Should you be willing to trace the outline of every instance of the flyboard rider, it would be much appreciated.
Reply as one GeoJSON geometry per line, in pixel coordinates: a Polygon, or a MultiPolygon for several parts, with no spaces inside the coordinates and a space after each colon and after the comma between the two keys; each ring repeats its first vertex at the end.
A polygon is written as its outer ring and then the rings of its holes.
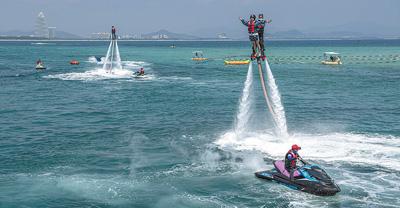
{"type": "Polygon", "coordinates": [[[116,29],[113,25],[111,29],[112,36],[112,40],[116,40],[116,29]]]}
{"type": "Polygon", "coordinates": [[[249,40],[252,42],[252,50],[251,59],[254,60],[257,56],[258,58],[260,54],[258,54],[259,52],[260,47],[258,30],[261,23],[256,21],[256,17],[253,13],[250,17],[249,21],[247,21],[240,17],[240,21],[246,26],[248,27],[249,40]],[[258,50],[256,50],[257,48],[258,50]]]}

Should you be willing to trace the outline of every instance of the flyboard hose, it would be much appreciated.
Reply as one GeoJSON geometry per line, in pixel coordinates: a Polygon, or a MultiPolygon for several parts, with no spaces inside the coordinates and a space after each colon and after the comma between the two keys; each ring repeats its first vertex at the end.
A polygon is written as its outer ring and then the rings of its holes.
{"type": "Polygon", "coordinates": [[[275,112],[273,108],[272,109],[271,101],[269,99],[268,92],[265,85],[263,69],[262,68],[261,62],[258,58],[257,62],[260,78],[261,84],[263,91],[263,92],[267,106],[269,110],[272,115],[275,127],[276,126],[278,126],[277,123],[275,116],[275,112]]]}

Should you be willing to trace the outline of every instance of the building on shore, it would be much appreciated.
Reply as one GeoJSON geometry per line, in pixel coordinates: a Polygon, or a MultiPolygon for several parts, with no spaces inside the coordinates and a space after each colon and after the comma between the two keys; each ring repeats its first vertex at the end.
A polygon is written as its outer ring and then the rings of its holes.
{"type": "Polygon", "coordinates": [[[228,38],[225,33],[221,33],[217,35],[218,37],[218,39],[228,39],[228,38]]]}
{"type": "Polygon", "coordinates": [[[110,39],[111,35],[110,33],[106,32],[98,32],[96,33],[92,33],[91,35],[91,39],[98,39],[102,40],[106,39],[110,39]]]}
{"type": "Polygon", "coordinates": [[[36,19],[35,30],[35,37],[42,38],[49,38],[49,29],[48,29],[44,13],[42,12],[40,12],[37,17],[36,19]]]}
{"type": "Polygon", "coordinates": [[[48,27],[48,38],[51,39],[55,39],[56,37],[56,27],[48,27]]]}

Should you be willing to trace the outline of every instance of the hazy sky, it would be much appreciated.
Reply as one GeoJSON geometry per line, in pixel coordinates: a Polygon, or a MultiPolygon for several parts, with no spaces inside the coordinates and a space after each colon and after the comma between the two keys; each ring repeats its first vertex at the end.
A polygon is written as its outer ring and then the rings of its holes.
{"type": "Polygon", "coordinates": [[[49,26],[54,26],[61,30],[86,36],[93,32],[108,31],[111,25],[116,25],[120,33],[149,33],[163,28],[174,32],[206,35],[215,33],[219,31],[228,33],[238,31],[242,32],[243,27],[238,20],[239,15],[248,18],[249,14],[262,12],[268,17],[272,19],[271,30],[280,30],[295,29],[312,32],[329,29],[347,31],[353,28],[362,32],[378,33],[400,35],[400,0],[334,0],[330,1],[324,0],[139,0],[16,0],[0,0],[1,4],[0,11],[0,31],[17,30],[33,30],[36,16],[40,11],[44,12],[49,26]]]}

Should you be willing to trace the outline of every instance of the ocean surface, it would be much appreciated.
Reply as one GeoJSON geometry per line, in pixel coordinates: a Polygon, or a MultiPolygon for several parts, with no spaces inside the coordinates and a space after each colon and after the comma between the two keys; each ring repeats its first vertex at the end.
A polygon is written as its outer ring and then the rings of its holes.
{"type": "Polygon", "coordinates": [[[247,122],[240,126],[240,137],[235,129],[241,100],[249,66],[225,66],[223,60],[227,57],[250,56],[249,42],[212,41],[196,42],[118,42],[123,69],[108,74],[94,58],[106,56],[109,41],[45,42],[0,42],[0,207],[242,207],[400,207],[400,40],[331,41],[275,41],[266,43],[269,63],[280,93],[287,124],[288,136],[277,136],[270,113],[266,107],[257,70],[253,67],[253,78],[250,98],[253,105],[245,111],[247,122]],[[302,157],[323,167],[343,190],[335,196],[321,197],[293,190],[285,186],[255,178],[254,172],[273,168],[271,161],[282,158],[293,143],[300,144],[302,157]],[[327,66],[319,64],[325,51],[341,52],[344,65],[339,66],[327,66]],[[200,49],[210,60],[198,63],[191,60],[192,52],[200,49]],[[34,69],[37,58],[42,59],[48,69],[40,73],[34,69]],[[132,75],[142,66],[148,75],[140,80],[132,75]],[[68,63],[73,59],[80,61],[80,65],[74,66],[68,63]]]}

